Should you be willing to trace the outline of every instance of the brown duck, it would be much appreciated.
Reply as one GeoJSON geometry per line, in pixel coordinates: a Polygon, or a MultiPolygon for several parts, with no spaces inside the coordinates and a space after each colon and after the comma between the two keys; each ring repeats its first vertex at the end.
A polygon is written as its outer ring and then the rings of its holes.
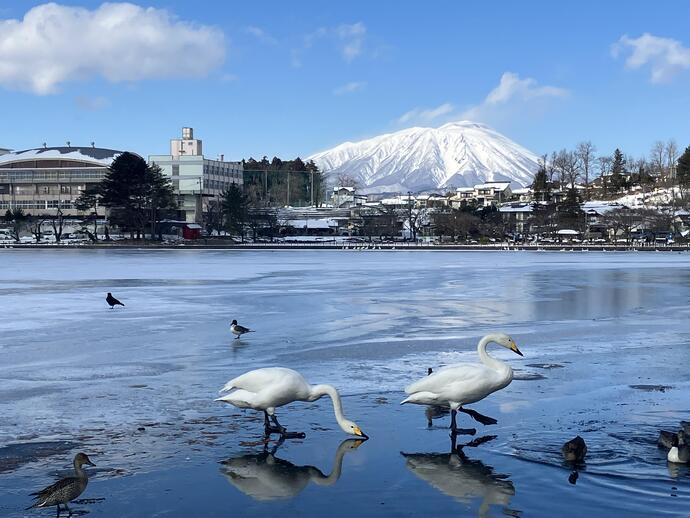
{"type": "Polygon", "coordinates": [[[35,497],[35,503],[27,509],[50,507],[56,505],[58,517],[60,512],[60,506],[63,505],[67,511],[71,513],[67,504],[81,495],[84,491],[88,483],[88,478],[86,473],[82,468],[83,465],[95,466],[86,454],[82,453],[78,453],[75,457],[73,463],[75,472],[75,476],[61,479],[42,490],[30,495],[35,497]]]}

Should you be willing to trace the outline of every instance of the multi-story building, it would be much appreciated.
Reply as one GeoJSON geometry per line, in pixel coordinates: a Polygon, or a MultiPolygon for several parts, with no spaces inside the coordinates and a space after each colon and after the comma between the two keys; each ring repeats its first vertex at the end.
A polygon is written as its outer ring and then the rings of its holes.
{"type": "Polygon", "coordinates": [[[171,179],[179,202],[179,209],[185,222],[201,223],[203,214],[207,211],[208,205],[214,198],[218,198],[231,184],[243,185],[243,167],[241,162],[233,162],[225,161],[222,154],[218,160],[206,159],[203,154],[202,141],[194,138],[193,128],[183,128],[182,139],[170,139],[170,155],[149,155],[149,164],[156,164],[162,169],[163,173],[171,179]]]}
{"type": "Polygon", "coordinates": [[[67,217],[79,215],[73,203],[88,186],[98,183],[104,178],[111,163],[122,151],[92,147],[45,147],[14,152],[0,153],[0,211],[20,208],[26,213],[43,216],[54,215],[59,207],[67,217]]]}

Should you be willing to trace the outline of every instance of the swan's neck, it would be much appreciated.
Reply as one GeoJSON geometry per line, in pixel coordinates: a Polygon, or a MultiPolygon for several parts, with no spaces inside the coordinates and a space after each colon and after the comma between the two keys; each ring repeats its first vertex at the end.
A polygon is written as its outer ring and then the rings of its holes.
{"type": "Polygon", "coordinates": [[[321,471],[317,469],[312,473],[312,479],[315,484],[322,486],[329,486],[338,481],[341,475],[343,459],[345,454],[348,450],[347,445],[347,440],[342,442],[335,453],[332,471],[327,477],[321,471]]]}
{"type": "Polygon", "coordinates": [[[341,399],[337,391],[333,386],[325,384],[320,385],[315,385],[311,387],[311,393],[309,399],[310,401],[314,401],[326,395],[330,397],[332,401],[335,417],[339,425],[343,428],[345,427],[345,418],[343,414],[341,399]]]}
{"type": "Polygon", "coordinates": [[[477,349],[479,357],[483,364],[496,371],[512,376],[512,370],[508,364],[489,355],[486,350],[489,343],[493,342],[493,336],[489,335],[482,338],[479,343],[477,349]]]}

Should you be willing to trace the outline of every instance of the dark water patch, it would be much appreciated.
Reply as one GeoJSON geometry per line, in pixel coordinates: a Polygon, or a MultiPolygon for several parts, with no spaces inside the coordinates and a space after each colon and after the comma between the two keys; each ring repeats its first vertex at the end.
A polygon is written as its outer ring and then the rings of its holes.
{"type": "Polygon", "coordinates": [[[638,390],[649,392],[665,392],[672,389],[672,386],[662,385],[638,384],[633,385],[629,385],[629,387],[638,390]]]}
{"type": "Polygon", "coordinates": [[[543,374],[517,371],[513,376],[513,380],[520,381],[534,381],[548,379],[543,374]]]}
{"type": "Polygon", "coordinates": [[[69,441],[44,441],[40,442],[14,443],[0,448],[0,473],[11,472],[26,464],[48,458],[56,455],[63,454],[77,447],[77,444],[69,441]]]}

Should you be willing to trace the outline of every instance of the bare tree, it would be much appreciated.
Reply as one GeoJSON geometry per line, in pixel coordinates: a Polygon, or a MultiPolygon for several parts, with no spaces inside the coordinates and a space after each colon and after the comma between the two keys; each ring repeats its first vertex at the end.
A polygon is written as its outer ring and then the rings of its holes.
{"type": "Polygon", "coordinates": [[[563,149],[558,154],[556,158],[556,167],[560,175],[561,188],[564,188],[565,184],[569,184],[570,188],[574,189],[580,174],[580,161],[577,153],[563,149]]]}
{"type": "Polygon", "coordinates": [[[623,206],[612,210],[605,214],[602,219],[607,223],[607,226],[613,230],[613,235],[614,241],[620,230],[626,241],[629,242],[631,237],[632,232],[637,225],[642,221],[642,215],[640,211],[623,206]]]}
{"type": "Polygon", "coordinates": [[[675,175],[676,163],[678,156],[678,148],[677,144],[674,139],[670,139],[665,146],[665,154],[666,166],[668,173],[669,178],[674,181],[675,175]]]}
{"type": "Polygon", "coordinates": [[[359,184],[358,180],[353,176],[349,174],[345,173],[339,173],[336,177],[336,183],[337,183],[336,187],[349,187],[358,188],[359,184]]]}
{"type": "Polygon", "coordinates": [[[63,232],[64,224],[64,215],[62,209],[58,207],[56,215],[50,217],[51,225],[52,226],[56,243],[59,244],[61,240],[63,232]]]}
{"type": "Polygon", "coordinates": [[[656,141],[652,146],[649,159],[650,165],[653,173],[657,174],[660,178],[664,176],[665,166],[666,147],[662,141],[656,141]]]}
{"type": "Polygon", "coordinates": [[[36,244],[40,243],[42,236],[42,231],[43,233],[42,227],[46,220],[38,216],[29,216],[29,229],[35,240],[36,244]]]}
{"type": "Polygon", "coordinates": [[[581,172],[584,176],[585,190],[585,197],[587,200],[589,196],[588,194],[589,188],[590,174],[592,171],[594,166],[596,147],[591,141],[585,141],[578,144],[575,152],[577,156],[579,165],[581,172]]]}

